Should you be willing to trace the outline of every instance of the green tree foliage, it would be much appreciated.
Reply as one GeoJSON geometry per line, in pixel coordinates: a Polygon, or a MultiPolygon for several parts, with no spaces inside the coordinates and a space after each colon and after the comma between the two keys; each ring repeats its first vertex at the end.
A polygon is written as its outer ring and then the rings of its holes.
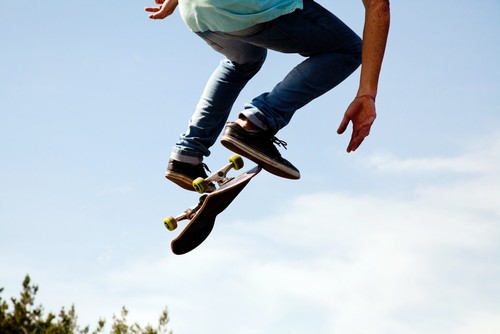
{"type": "MultiPolygon", "coordinates": [[[[28,274],[23,281],[23,287],[19,299],[11,298],[12,307],[10,307],[7,301],[2,298],[3,288],[0,288],[0,334],[104,334],[106,330],[106,320],[100,319],[95,329],[92,332],[89,326],[81,328],[77,322],[77,316],[73,305],[68,311],[63,307],[57,316],[51,313],[44,317],[43,306],[35,304],[35,298],[38,291],[38,286],[32,285],[28,274]]],[[[136,323],[129,325],[127,321],[128,310],[123,306],[120,316],[113,315],[113,322],[109,334],[173,334],[167,327],[169,321],[168,310],[165,308],[160,317],[156,328],[148,324],[144,328],[136,323]]]]}

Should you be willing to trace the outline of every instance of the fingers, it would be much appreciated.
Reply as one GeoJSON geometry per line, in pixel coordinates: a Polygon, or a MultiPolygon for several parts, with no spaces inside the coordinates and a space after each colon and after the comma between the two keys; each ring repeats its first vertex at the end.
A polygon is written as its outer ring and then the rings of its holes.
{"type": "Polygon", "coordinates": [[[147,7],[146,6],[145,11],[153,13],[154,14],[149,15],[149,18],[155,20],[159,19],[163,19],[167,17],[172,14],[178,4],[175,1],[174,5],[167,5],[171,3],[165,3],[165,1],[161,0],[156,0],[156,4],[157,3],[162,5],[159,7],[147,7]]]}
{"type": "Polygon", "coordinates": [[[145,11],[150,12],[157,12],[161,9],[157,7],[145,7],[145,11]]]}
{"type": "Polygon", "coordinates": [[[347,148],[348,153],[356,151],[356,150],[362,143],[367,136],[369,136],[371,126],[367,126],[357,131],[353,131],[350,142],[347,148]]]}
{"type": "MultiPolygon", "coordinates": [[[[145,7],[145,11],[150,12],[156,12],[160,11],[162,7],[161,6],[159,7],[145,7]]],[[[161,5],[166,1],[164,0],[155,0],[155,3],[159,5],[161,5]]]]}
{"type": "Polygon", "coordinates": [[[152,19],[163,19],[168,16],[168,15],[164,9],[162,8],[164,7],[147,7],[146,6],[145,11],[153,13],[154,14],[149,15],[149,18],[152,19]]]}

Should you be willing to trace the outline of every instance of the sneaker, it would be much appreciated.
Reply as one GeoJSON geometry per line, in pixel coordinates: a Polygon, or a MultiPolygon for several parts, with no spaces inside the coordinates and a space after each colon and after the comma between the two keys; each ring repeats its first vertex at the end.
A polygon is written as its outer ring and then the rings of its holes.
{"type": "MultiPolygon", "coordinates": [[[[208,176],[205,171],[206,169],[209,173],[210,171],[207,166],[203,163],[196,165],[191,164],[182,162],[176,160],[170,159],[168,165],[165,177],[169,180],[175,183],[181,187],[187,190],[195,191],[192,183],[197,177],[207,178],[208,176]]],[[[215,185],[211,183],[207,192],[211,192],[215,190],[215,185]]]]}
{"type": "Polygon", "coordinates": [[[260,165],[266,170],[271,173],[284,178],[295,179],[300,179],[300,171],[288,161],[282,157],[275,145],[281,146],[286,149],[286,142],[277,139],[271,132],[263,130],[256,132],[251,132],[244,129],[237,123],[231,122],[226,125],[224,132],[220,142],[228,149],[249,159],[260,165]]]}

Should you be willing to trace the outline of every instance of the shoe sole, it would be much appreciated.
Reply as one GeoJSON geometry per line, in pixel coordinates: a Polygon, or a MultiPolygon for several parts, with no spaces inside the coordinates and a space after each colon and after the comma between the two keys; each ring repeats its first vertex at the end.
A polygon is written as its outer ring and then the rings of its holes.
{"type": "Polygon", "coordinates": [[[251,160],[259,165],[268,172],[277,176],[289,179],[300,179],[300,172],[286,167],[280,164],[276,161],[270,158],[249,146],[231,137],[223,135],[221,139],[222,145],[230,150],[247,158],[251,160]]]}
{"type": "MultiPolygon", "coordinates": [[[[175,173],[171,172],[167,172],[165,175],[166,178],[172,182],[176,184],[182,188],[191,191],[196,191],[196,190],[193,186],[193,182],[190,178],[186,177],[182,174],[175,173]]],[[[212,183],[210,183],[208,188],[205,192],[205,193],[209,193],[215,191],[216,189],[215,185],[212,183]]]]}
{"type": "Polygon", "coordinates": [[[184,189],[192,191],[196,191],[193,186],[192,183],[193,181],[189,178],[186,177],[181,174],[171,172],[167,172],[165,175],[166,178],[184,189]]]}

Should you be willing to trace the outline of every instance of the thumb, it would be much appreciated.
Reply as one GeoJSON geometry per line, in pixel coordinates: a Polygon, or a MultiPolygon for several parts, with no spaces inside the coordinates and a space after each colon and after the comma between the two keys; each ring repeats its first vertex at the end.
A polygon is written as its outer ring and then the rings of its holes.
{"type": "Polygon", "coordinates": [[[343,134],[347,128],[349,123],[350,119],[345,113],[344,116],[337,130],[338,135],[339,134],[343,134]]]}

